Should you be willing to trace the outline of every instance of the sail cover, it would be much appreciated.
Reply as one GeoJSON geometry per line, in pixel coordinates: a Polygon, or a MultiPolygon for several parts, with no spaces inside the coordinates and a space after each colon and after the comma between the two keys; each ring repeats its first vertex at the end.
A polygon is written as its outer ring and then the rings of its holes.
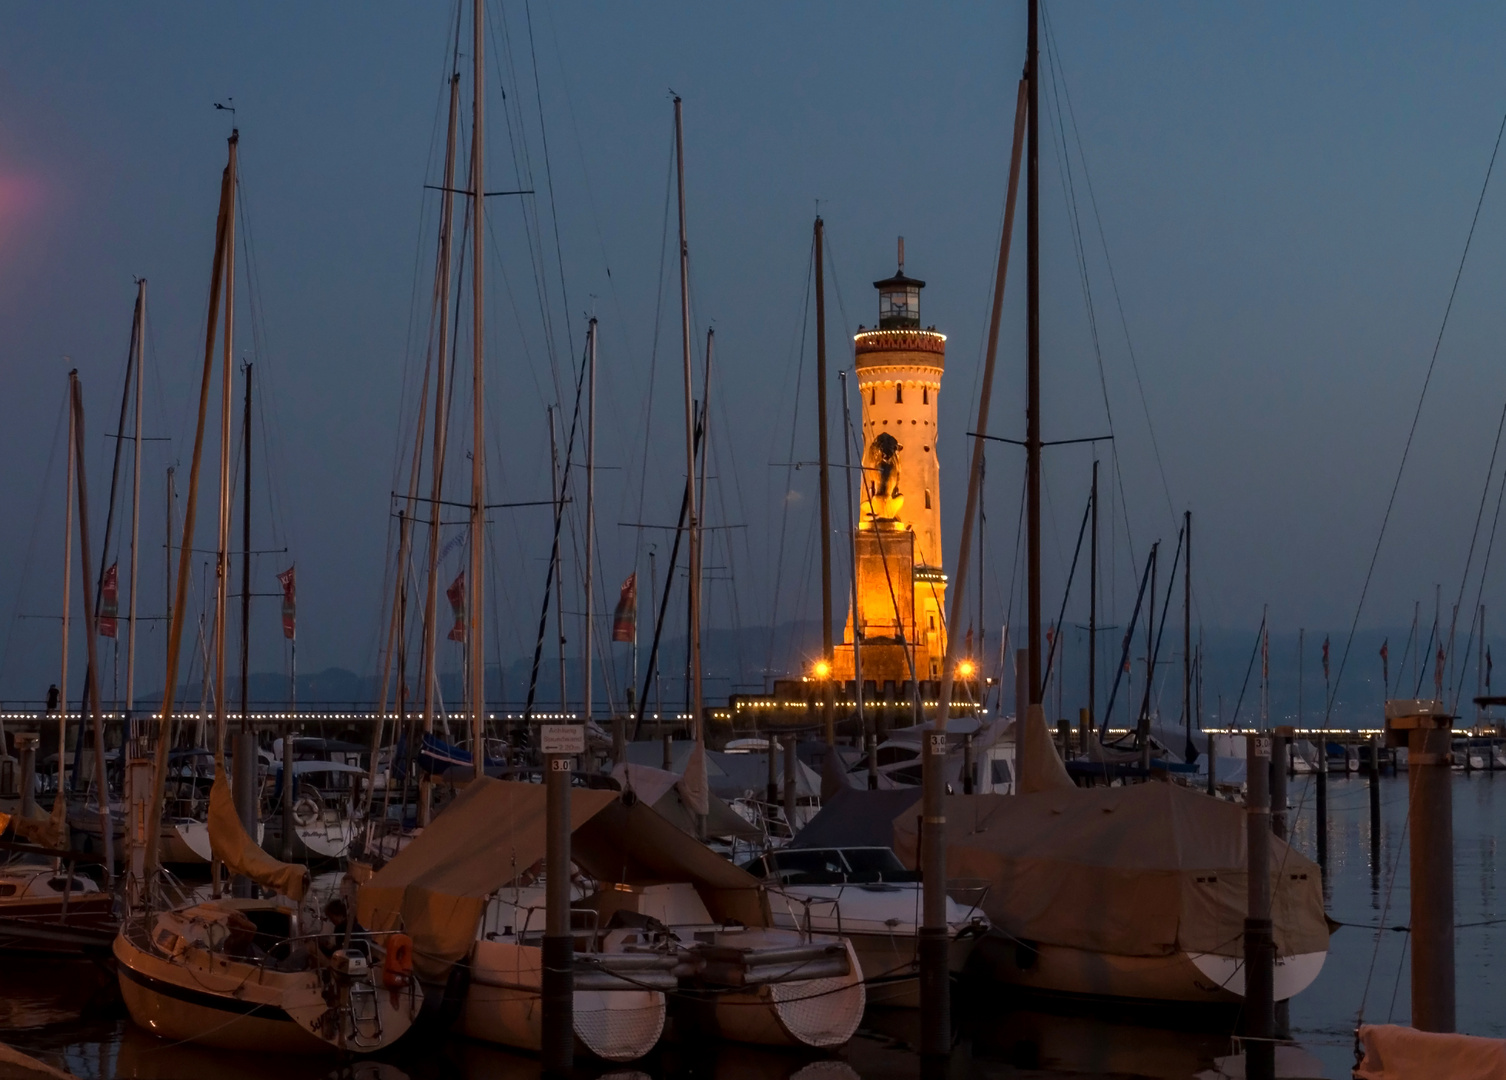
{"type": "Polygon", "coordinates": [[[232,873],[241,875],[296,901],[301,901],[309,887],[309,872],[304,866],[282,862],[268,854],[248,835],[237,814],[230,785],[225,776],[225,770],[222,763],[217,769],[210,793],[208,827],[212,851],[232,873]]]}
{"type": "MultiPolygon", "coordinates": [[[[988,881],[983,909],[996,926],[1017,939],[1127,956],[1160,956],[1182,951],[1240,957],[1247,896],[1246,814],[1243,808],[1173,784],[1153,782],[1126,786],[1052,791],[1016,796],[950,796],[946,799],[947,877],[988,881]]],[[[1274,836],[1271,841],[1272,916],[1278,956],[1326,951],[1329,939],[1318,866],[1274,836]]],[[[908,866],[916,866],[918,808],[910,808],[893,819],[894,849],[908,866]]]]}

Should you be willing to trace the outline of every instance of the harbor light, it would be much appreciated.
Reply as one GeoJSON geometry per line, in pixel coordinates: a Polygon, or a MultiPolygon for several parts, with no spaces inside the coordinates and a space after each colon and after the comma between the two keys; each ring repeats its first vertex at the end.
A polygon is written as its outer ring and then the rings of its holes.
{"type": "Polygon", "coordinates": [[[973,677],[976,672],[976,666],[972,660],[968,659],[961,659],[957,665],[956,672],[958,676],[965,679],[973,677]]]}
{"type": "Polygon", "coordinates": [[[832,672],[832,668],[829,661],[823,659],[818,661],[813,665],[812,672],[814,677],[823,680],[829,678],[832,672]]]}

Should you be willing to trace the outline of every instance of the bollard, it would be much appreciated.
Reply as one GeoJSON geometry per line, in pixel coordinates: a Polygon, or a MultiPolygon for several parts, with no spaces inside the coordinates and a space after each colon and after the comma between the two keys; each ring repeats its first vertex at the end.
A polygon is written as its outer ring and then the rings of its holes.
{"type": "Polygon", "coordinates": [[[1248,889],[1244,939],[1245,973],[1244,1020],[1245,1076],[1250,1080],[1273,1080],[1275,1022],[1273,997],[1274,947],[1271,917],[1270,862],[1271,815],[1269,785],[1272,738],[1266,733],[1252,733],[1247,736],[1247,867],[1248,889]]]}
{"type": "Polygon", "coordinates": [[[1454,900],[1451,787],[1451,718],[1441,701],[1397,700],[1386,704],[1386,734],[1388,746],[1408,746],[1409,777],[1412,1003],[1412,1026],[1421,1031],[1455,1032],[1454,900]]]}

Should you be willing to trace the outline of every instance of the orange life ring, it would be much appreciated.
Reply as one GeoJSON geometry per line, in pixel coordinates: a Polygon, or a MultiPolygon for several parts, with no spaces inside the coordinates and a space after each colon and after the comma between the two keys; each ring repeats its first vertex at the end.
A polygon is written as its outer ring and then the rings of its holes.
{"type": "Polygon", "coordinates": [[[403,987],[408,984],[413,968],[413,941],[407,934],[397,933],[388,937],[386,957],[383,966],[383,984],[389,988],[403,987]]]}

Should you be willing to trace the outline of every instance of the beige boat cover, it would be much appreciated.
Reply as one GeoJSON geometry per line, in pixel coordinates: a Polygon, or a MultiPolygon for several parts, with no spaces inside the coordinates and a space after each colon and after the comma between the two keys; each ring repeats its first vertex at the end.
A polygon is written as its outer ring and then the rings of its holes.
{"type": "Polygon", "coordinates": [[[693,884],[713,918],[722,921],[735,920],[749,926],[769,925],[765,893],[758,880],[676,826],[641,800],[618,800],[574,834],[573,862],[600,882],[634,885],[686,882],[693,884]]]}
{"type": "MultiPolygon", "coordinates": [[[[358,921],[372,930],[402,930],[414,940],[415,968],[421,977],[437,980],[470,951],[488,897],[530,869],[546,852],[546,786],[480,777],[468,783],[441,813],[358,891],[358,921]]],[[[571,793],[571,823],[574,831],[618,800],[616,791],[573,789],[571,793]]]]}
{"type": "Polygon", "coordinates": [[[302,900],[309,887],[309,871],[305,866],[283,862],[266,853],[247,833],[235,808],[232,792],[222,764],[217,769],[210,793],[208,817],[208,829],[212,852],[231,873],[241,875],[296,902],[302,900]]]}
{"type": "Polygon", "coordinates": [[[1362,1025],[1358,1032],[1365,1055],[1352,1074],[1359,1080],[1432,1080],[1441,1076],[1454,1080],[1506,1080],[1506,1040],[1473,1036],[1424,1032],[1410,1027],[1389,1025],[1362,1025]]]}
{"type": "Polygon", "coordinates": [[[1025,756],[1019,771],[1023,777],[1018,794],[1030,794],[1049,791],[1074,791],[1076,787],[1067,772],[1055,745],[1055,739],[1046,724],[1043,707],[1039,704],[1029,705],[1026,714],[1026,729],[1028,733],[1025,756]]]}
{"type": "Polygon", "coordinates": [[[66,817],[66,805],[62,796],[56,799],[51,814],[46,818],[25,816],[18,813],[10,818],[16,838],[55,850],[67,850],[69,846],[69,829],[66,817]]]}
{"type": "MultiPolygon", "coordinates": [[[[949,880],[972,879],[989,883],[982,908],[997,928],[1020,939],[1126,956],[1159,956],[1181,951],[1240,956],[1247,897],[1246,814],[1242,807],[1170,783],[1152,783],[1014,795],[959,795],[946,797],[947,870],[949,880]]],[[[1279,956],[1325,951],[1329,941],[1318,867],[1314,863],[1273,836],[1271,850],[1273,930],[1279,956]]],[[[916,866],[918,808],[911,808],[894,819],[894,849],[908,866],[916,866]]]]}

